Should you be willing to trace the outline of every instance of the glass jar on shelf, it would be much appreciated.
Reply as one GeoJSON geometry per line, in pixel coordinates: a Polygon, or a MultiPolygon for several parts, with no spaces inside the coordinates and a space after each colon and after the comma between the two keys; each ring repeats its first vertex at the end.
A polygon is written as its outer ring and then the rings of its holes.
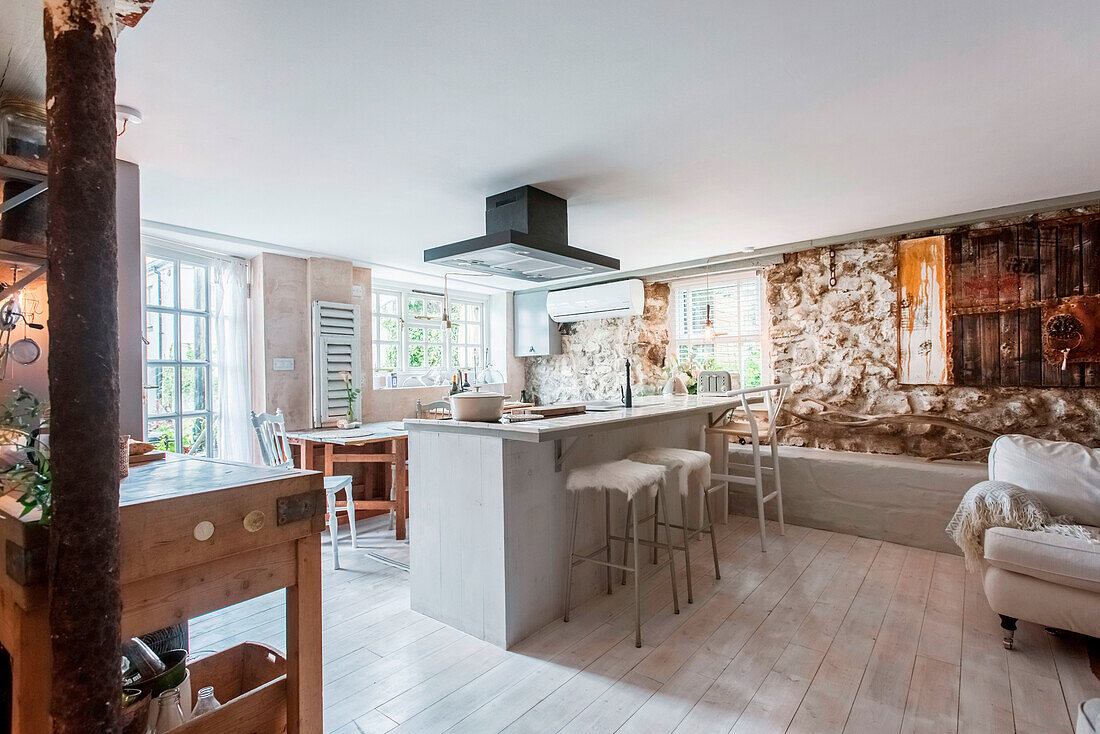
{"type": "Polygon", "coordinates": [[[6,98],[0,101],[0,153],[29,159],[42,160],[47,157],[46,112],[43,106],[30,101],[16,98],[6,98]]]}

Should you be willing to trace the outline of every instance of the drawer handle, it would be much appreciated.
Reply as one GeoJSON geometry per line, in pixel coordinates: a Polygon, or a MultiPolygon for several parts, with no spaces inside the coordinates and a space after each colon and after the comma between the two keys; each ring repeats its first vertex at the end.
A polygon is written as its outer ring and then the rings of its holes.
{"type": "Polygon", "coordinates": [[[205,520],[196,524],[193,531],[193,535],[195,539],[201,542],[204,542],[210,539],[214,533],[215,527],[212,522],[205,520]]]}
{"type": "Polygon", "coordinates": [[[265,516],[263,512],[258,510],[253,510],[244,517],[243,524],[244,528],[249,532],[254,533],[262,529],[265,523],[265,516]]]}

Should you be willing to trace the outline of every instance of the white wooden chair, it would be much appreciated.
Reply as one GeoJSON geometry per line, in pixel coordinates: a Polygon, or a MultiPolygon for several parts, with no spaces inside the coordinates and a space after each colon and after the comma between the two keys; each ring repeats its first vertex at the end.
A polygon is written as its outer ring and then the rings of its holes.
{"type": "MultiPolygon", "coordinates": [[[[263,460],[267,466],[295,469],[289,441],[286,434],[285,423],[281,410],[277,410],[275,414],[251,412],[251,418],[258,440],[263,460]]],[[[338,528],[337,512],[341,510],[347,513],[351,532],[351,543],[353,548],[357,547],[355,509],[352,494],[352,477],[347,475],[325,476],[324,478],[328,515],[328,526],[333,550],[333,569],[339,569],[338,528]],[[336,508],[336,495],[344,490],[347,501],[345,507],[336,508]]]]}
{"type": "Polygon", "coordinates": [[[775,499],[780,533],[785,535],[777,433],[780,412],[788,394],[790,385],[787,381],[775,384],[730,391],[725,395],[739,398],[742,405],[727,412],[723,420],[730,421],[707,428],[708,433],[717,434],[722,437],[723,464],[727,474],[712,474],[712,478],[728,484],[733,483],[754,486],[756,495],[760,536],[762,552],[766,552],[765,503],[775,499]],[[729,474],[729,456],[728,443],[731,437],[751,446],[753,457],[753,476],[749,477],[729,474]],[[771,456],[771,466],[762,465],[760,447],[764,444],[769,445],[771,456]],[[763,478],[765,474],[772,476],[774,488],[771,493],[764,495],[763,478]],[[762,413],[763,426],[758,418],[757,412],[762,413]]]}

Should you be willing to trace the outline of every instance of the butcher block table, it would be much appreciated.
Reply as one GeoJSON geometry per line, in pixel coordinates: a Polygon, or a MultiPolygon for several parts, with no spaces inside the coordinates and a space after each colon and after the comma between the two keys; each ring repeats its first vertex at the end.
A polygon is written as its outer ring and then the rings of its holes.
{"type": "MultiPolygon", "coordinates": [[[[239,732],[318,734],[322,732],[321,600],[320,532],[324,529],[325,500],[322,477],[318,472],[287,470],[169,453],[164,460],[134,466],[121,484],[119,546],[123,639],[142,635],[285,587],[286,591],[287,657],[263,660],[264,670],[248,669],[240,645],[188,664],[195,684],[213,685],[223,707],[178,727],[179,734],[233,734],[239,732]]],[[[13,679],[13,733],[38,734],[49,731],[50,653],[46,575],[47,529],[18,516],[21,507],[11,495],[0,498],[0,534],[6,553],[4,574],[0,575],[0,643],[11,654],[13,679]]]]}
{"type": "Polygon", "coordinates": [[[355,509],[394,511],[396,516],[395,527],[396,540],[406,540],[406,519],[408,515],[408,482],[407,477],[408,433],[398,421],[391,422],[368,423],[352,429],[318,429],[303,431],[287,431],[287,437],[291,444],[299,447],[301,456],[299,464],[303,467],[313,467],[315,454],[320,451],[323,456],[325,476],[334,476],[334,465],[344,463],[383,463],[392,465],[393,499],[375,499],[355,500],[355,509]],[[358,452],[354,448],[382,444],[389,449],[386,453],[358,452]]]}

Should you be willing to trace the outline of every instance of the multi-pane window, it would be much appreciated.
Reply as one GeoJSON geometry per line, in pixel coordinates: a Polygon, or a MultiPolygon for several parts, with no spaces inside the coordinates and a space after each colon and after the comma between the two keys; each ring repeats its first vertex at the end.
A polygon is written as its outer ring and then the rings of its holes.
{"type": "Polygon", "coordinates": [[[671,345],[681,363],[690,363],[699,369],[723,369],[740,374],[742,386],[760,386],[762,377],[762,336],[761,332],[762,292],[761,277],[756,273],[730,276],[711,277],[709,283],[705,280],[674,284],[672,314],[671,345]],[[711,326],[707,329],[708,307],[711,326]]]}
{"type": "Polygon", "coordinates": [[[446,382],[455,370],[472,371],[485,365],[485,303],[473,299],[450,297],[448,301],[451,326],[447,329],[443,317],[444,298],[440,295],[383,287],[374,287],[372,295],[373,368],[376,374],[396,372],[401,378],[430,375],[439,383],[446,382]]]}
{"type": "Polygon", "coordinates": [[[164,250],[149,249],[145,257],[145,384],[146,440],[163,450],[212,456],[214,452],[213,427],[213,396],[211,386],[210,281],[210,262],[202,258],[164,250]]]}

